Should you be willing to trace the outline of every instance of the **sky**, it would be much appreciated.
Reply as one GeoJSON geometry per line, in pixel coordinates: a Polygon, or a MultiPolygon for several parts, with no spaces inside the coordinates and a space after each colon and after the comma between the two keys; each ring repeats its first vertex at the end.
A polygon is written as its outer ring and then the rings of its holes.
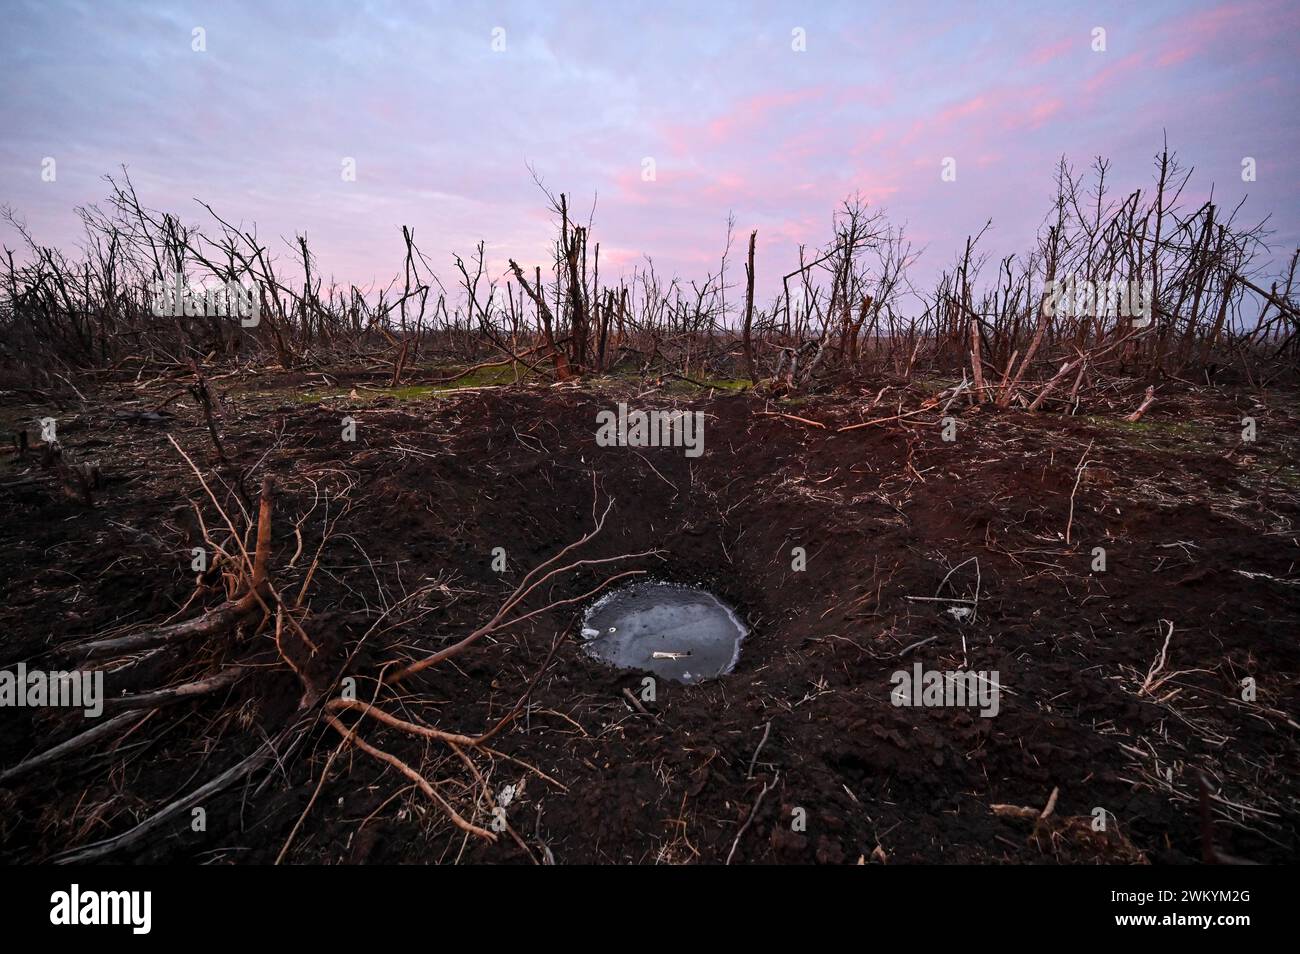
{"type": "MultiPolygon", "coordinates": [[[[1163,135],[1194,175],[1188,206],[1213,193],[1224,207],[1248,196],[1243,219],[1271,218],[1275,259],[1284,262],[1300,241],[1300,2],[1283,0],[1113,3],[868,3],[578,3],[251,2],[0,2],[0,203],[13,209],[40,243],[73,249],[81,232],[74,207],[103,201],[106,175],[126,166],[145,204],[204,223],[199,197],[288,257],[295,232],[307,234],[322,273],[342,283],[385,285],[402,268],[404,224],[449,283],[452,251],[466,255],[486,240],[491,276],[500,278],[510,255],[526,268],[549,262],[553,223],[531,169],[584,220],[593,209],[603,277],[628,272],[649,254],[659,272],[699,281],[719,266],[729,214],[735,216],[734,281],[749,230],[757,228],[759,293],[773,294],[799,252],[830,240],[832,212],[847,195],[859,193],[924,249],[915,277],[922,282],[950,263],[970,235],[994,220],[982,247],[996,255],[1029,248],[1052,200],[1054,163],[1063,154],[1082,169],[1096,156],[1109,157],[1115,196],[1150,185],[1163,135]],[[1255,159],[1255,182],[1241,181],[1245,157],[1255,159]]],[[[0,225],[0,242],[17,249],[17,233],[0,225]]]]}

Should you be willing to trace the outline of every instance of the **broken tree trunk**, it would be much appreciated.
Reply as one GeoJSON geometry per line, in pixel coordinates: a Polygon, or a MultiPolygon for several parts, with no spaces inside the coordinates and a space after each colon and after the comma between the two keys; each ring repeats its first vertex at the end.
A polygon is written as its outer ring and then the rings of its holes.
{"type": "Polygon", "coordinates": [[[752,384],[757,381],[753,356],[752,339],[751,340],[754,299],[755,281],[755,250],[757,231],[753,230],[751,234],[748,251],[748,258],[746,267],[747,285],[745,312],[742,336],[742,344],[746,365],[746,372],[752,384]]]}
{"type": "Polygon", "coordinates": [[[1140,406],[1130,414],[1125,417],[1125,421],[1129,423],[1134,423],[1138,422],[1149,408],[1155,401],[1154,386],[1148,386],[1145,392],[1144,399],[1140,406]]]}
{"type": "Polygon", "coordinates": [[[562,381],[570,379],[572,375],[567,358],[556,346],[553,331],[554,322],[553,315],[542,293],[539,268],[535,275],[536,288],[532,287],[524,276],[519,266],[514,260],[510,258],[509,265],[521,287],[534,303],[543,326],[544,336],[552,357],[558,379],[562,381]]]}

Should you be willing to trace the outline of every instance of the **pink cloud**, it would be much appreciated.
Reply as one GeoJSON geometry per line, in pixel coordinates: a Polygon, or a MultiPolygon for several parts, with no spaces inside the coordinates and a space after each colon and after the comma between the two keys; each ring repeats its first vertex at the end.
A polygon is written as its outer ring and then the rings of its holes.
{"type": "Polygon", "coordinates": [[[1070,51],[1079,48],[1084,41],[1074,36],[1068,36],[1057,41],[1043,45],[1031,51],[1025,58],[1025,62],[1032,66],[1040,66],[1053,61],[1070,51]]]}

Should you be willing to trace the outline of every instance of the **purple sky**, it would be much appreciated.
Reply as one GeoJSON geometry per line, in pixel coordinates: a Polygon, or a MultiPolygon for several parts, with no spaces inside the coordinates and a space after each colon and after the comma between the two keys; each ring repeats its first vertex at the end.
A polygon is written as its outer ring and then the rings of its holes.
{"type": "MultiPolygon", "coordinates": [[[[1050,204],[1054,158],[1064,153],[1082,169],[1096,154],[1110,157],[1115,194],[1148,185],[1164,128],[1184,164],[1197,167],[1188,206],[1214,189],[1224,206],[1249,193],[1245,219],[1273,215],[1275,259],[1286,259],[1299,241],[1300,4],[1278,0],[1208,3],[928,3],[391,3],[327,2],[99,3],[5,2],[0,33],[0,202],[15,208],[41,243],[68,246],[79,234],[73,206],[103,200],[102,176],[126,164],[146,204],[205,221],[197,196],[287,253],[278,237],[305,230],[326,274],[344,282],[385,284],[401,266],[400,224],[412,225],[424,251],[450,280],[450,256],[486,239],[494,277],[511,255],[526,266],[546,261],[553,231],[527,164],[585,215],[594,199],[604,275],[650,254],[660,270],[699,280],[717,265],[729,211],[736,216],[735,268],[749,228],[759,228],[759,287],[771,292],[796,260],[798,243],[823,244],[838,201],[857,189],[927,250],[914,277],[927,280],[992,216],[986,249],[994,254],[1027,248],[1050,204]],[[1257,182],[1240,181],[1244,156],[1257,160],[1257,182]],[[940,181],[942,159],[957,159],[957,181],[940,181]],[[57,181],[41,181],[42,158],[57,159],[57,181]],[[1091,50],[1093,27],[1106,29],[1106,52],[1091,50]],[[356,182],[341,179],[343,157],[356,158],[356,182]],[[206,52],[191,50],[195,27],[206,30],[206,52]],[[792,50],[793,29],[806,32],[806,53],[792,50]],[[645,157],[655,159],[655,181],[641,178],[645,157]],[[505,50],[491,48],[497,27],[504,28],[505,50]]],[[[5,226],[0,239],[15,248],[17,236],[5,226]]]]}

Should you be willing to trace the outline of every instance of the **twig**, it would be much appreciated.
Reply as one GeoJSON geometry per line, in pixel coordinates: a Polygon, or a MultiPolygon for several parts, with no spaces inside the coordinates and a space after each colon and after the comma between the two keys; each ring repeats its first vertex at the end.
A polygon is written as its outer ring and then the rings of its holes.
{"type": "Polygon", "coordinates": [[[729,866],[741,839],[750,826],[758,811],[765,796],[770,789],[774,787],[780,776],[779,770],[770,783],[765,783],[758,795],[745,821],[738,831],[730,851],[724,864],[729,866]]]}
{"type": "Polygon", "coordinates": [[[753,779],[753,772],[758,756],[769,737],[771,726],[770,719],[765,725],[763,735],[754,752],[750,762],[747,774],[747,779],[753,779]]]}
{"type": "Polygon", "coordinates": [[[754,414],[761,416],[775,416],[791,420],[825,430],[829,428],[825,423],[793,415],[780,412],[768,411],[758,411],[754,414]]]}
{"type": "Polygon", "coordinates": [[[1083,472],[1087,465],[1085,460],[1094,442],[1090,441],[1079,461],[1076,470],[1076,478],[1070,498],[1069,511],[1065,536],[1065,541],[1067,545],[1071,543],[1071,536],[1074,511],[1075,499],[1083,472]]]}

